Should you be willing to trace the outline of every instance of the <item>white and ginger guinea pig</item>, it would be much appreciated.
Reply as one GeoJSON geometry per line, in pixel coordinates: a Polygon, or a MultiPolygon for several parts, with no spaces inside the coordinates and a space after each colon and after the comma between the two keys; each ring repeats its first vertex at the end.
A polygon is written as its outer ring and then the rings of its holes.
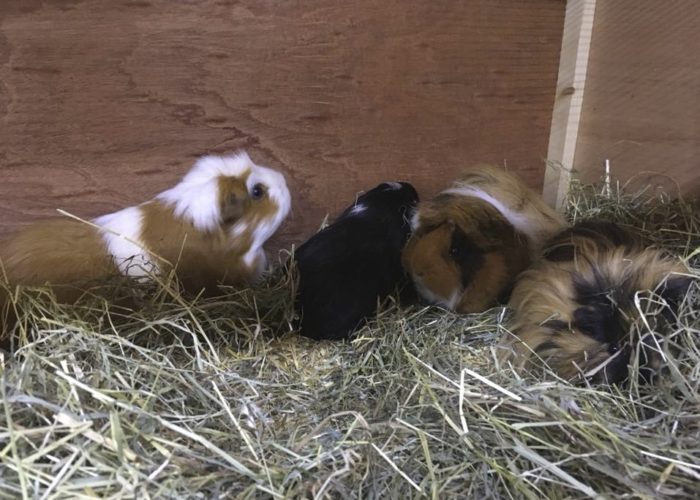
{"type": "Polygon", "coordinates": [[[692,280],[681,260],[662,250],[646,246],[638,234],[613,223],[601,222],[583,222],[554,236],[545,249],[541,259],[520,276],[513,290],[509,304],[514,312],[509,331],[503,339],[501,361],[511,363],[517,370],[523,370],[539,359],[546,363],[558,376],[571,380],[586,378],[594,382],[616,383],[626,379],[633,354],[639,353],[638,363],[640,382],[652,381],[661,366],[663,339],[660,335],[664,322],[672,321],[680,302],[692,280]],[[635,302],[640,300],[638,292],[653,291],[658,298],[645,302],[653,308],[645,322],[646,326],[654,323],[653,331],[646,331],[639,320],[639,312],[635,302]]]}
{"type": "Polygon", "coordinates": [[[548,238],[564,227],[563,219],[515,175],[493,166],[481,165],[467,171],[447,189],[433,199],[419,204],[412,221],[413,233],[403,252],[403,264],[413,281],[418,294],[428,301],[462,313],[480,312],[507,298],[517,275],[526,268],[548,238]]]}
{"type": "Polygon", "coordinates": [[[4,276],[10,287],[51,285],[59,301],[71,302],[77,299],[86,286],[117,274],[138,278],[166,274],[174,270],[186,291],[216,293],[218,284],[238,285],[249,282],[259,276],[267,262],[262,245],[275,232],[290,210],[290,195],[283,174],[256,164],[243,152],[230,156],[207,156],[200,158],[179,183],[145,203],[96,218],[89,223],[67,218],[49,220],[31,225],[0,243],[0,262],[4,276]]]}
{"type": "Polygon", "coordinates": [[[316,339],[345,339],[368,318],[374,314],[379,303],[392,293],[407,283],[406,276],[401,264],[401,252],[410,234],[410,218],[418,200],[417,192],[410,184],[403,182],[385,182],[359,196],[356,203],[347,208],[333,223],[316,234],[298,248],[295,254],[298,282],[296,308],[300,315],[300,334],[316,339]]]}

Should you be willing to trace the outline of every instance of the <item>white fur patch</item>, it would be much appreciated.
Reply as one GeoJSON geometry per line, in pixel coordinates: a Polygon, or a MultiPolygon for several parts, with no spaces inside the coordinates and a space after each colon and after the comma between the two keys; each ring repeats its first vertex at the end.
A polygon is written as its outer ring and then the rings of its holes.
{"type": "Polygon", "coordinates": [[[251,168],[251,172],[247,180],[247,188],[250,193],[252,189],[256,184],[261,184],[265,186],[269,198],[274,201],[278,208],[277,212],[270,218],[260,221],[253,229],[252,233],[253,239],[251,247],[244,256],[244,261],[247,266],[252,266],[263,245],[276,231],[282,222],[288,216],[291,206],[291,197],[284,176],[279,172],[263,166],[256,165],[249,160],[251,168]]]}
{"type": "Polygon", "coordinates": [[[258,277],[267,269],[268,265],[268,260],[266,252],[262,249],[258,249],[260,250],[252,257],[251,264],[247,264],[252,268],[252,270],[255,276],[258,277]]]}
{"type": "Polygon", "coordinates": [[[410,222],[411,228],[414,232],[415,231],[419,228],[420,222],[420,211],[419,209],[415,209],[411,217],[410,222]]]}
{"type": "Polygon", "coordinates": [[[143,277],[157,271],[157,266],[153,263],[140,238],[143,224],[143,214],[140,207],[130,207],[119,211],[96,218],[92,221],[102,228],[101,234],[108,250],[119,269],[125,275],[135,277],[143,277]]]}
{"type": "Polygon", "coordinates": [[[452,188],[442,192],[445,193],[478,198],[488,203],[498,210],[517,230],[527,235],[531,240],[534,236],[534,233],[538,228],[525,214],[512,210],[506,206],[501,202],[489,194],[478,188],[471,186],[462,186],[464,187],[452,188]]]}
{"type": "Polygon", "coordinates": [[[403,187],[400,182],[389,181],[391,182],[387,182],[383,183],[385,184],[392,190],[398,190],[402,188],[403,187]]]}
{"type": "Polygon", "coordinates": [[[249,226],[247,222],[237,222],[231,229],[231,235],[235,238],[241,236],[247,230],[249,226]]]}
{"type": "MultiPolygon", "coordinates": [[[[273,216],[255,223],[251,230],[252,236],[251,248],[243,255],[244,262],[248,267],[252,267],[266,257],[260,253],[262,246],[274,233],[289,213],[291,206],[291,197],[284,177],[281,173],[267,167],[256,165],[244,151],[231,156],[205,156],[199,159],[178,185],[159,194],[156,198],[173,207],[174,215],[189,220],[197,230],[210,231],[220,226],[221,220],[219,200],[219,178],[224,177],[241,178],[247,174],[246,187],[249,194],[257,183],[264,185],[268,196],[277,204],[278,210],[273,216]]],[[[239,221],[230,230],[230,236],[235,239],[251,229],[251,221],[239,221]]]]}
{"type": "Polygon", "coordinates": [[[159,194],[156,198],[173,207],[175,216],[187,219],[198,229],[204,231],[213,230],[220,224],[221,218],[219,202],[219,188],[218,181],[219,177],[240,177],[255,166],[245,152],[230,156],[205,156],[199,159],[192,168],[176,186],[159,194]]]}
{"type": "Polygon", "coordinates": [[[447,308],[451,310],[456,310],[457,305],[458,305],[462,298],[463,294],[464,293],[460,290],[456,290],[451,296],[446,303],[447,308]]]}
{"type": "Polygon", "coordinates": [[[358,205],[353,206],[351,210],[349,212],[350,215],[359,215],[366,211],[367,209],[366,205],[360,204],[356,204],[358,205]]]}

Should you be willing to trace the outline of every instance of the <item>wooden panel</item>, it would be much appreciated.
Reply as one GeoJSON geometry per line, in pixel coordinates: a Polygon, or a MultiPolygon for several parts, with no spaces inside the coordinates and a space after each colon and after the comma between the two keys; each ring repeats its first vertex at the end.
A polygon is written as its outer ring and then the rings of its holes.
{"type": "Polygon", "coordinates": [[[684,194],[695,196],[700,195],[700,66],[698,62],[700,51],[700,3],[695,0],[617,0],[597,2],[585,95],[574,167],[582,173],[584,180],[597,181],[603,176],[605,158],[610,160],[612,176],[625,180],[634,178],[634,185],[659,184],[675,192],[679,184],[684,194]],[[676,180],[655,176],[652,172],[667,175],[676,180]]]}
{"type": "Polygon", "coordinates": [[[549,142],[543,190],[543,196],[546,202],[560,210],[565,202],[571,179],[571,170],[574,160],[583,101],[595,10],[596,0],[569,0],[567,4],[557,84],[549,142]]]}
{"type": "Polygon", "coordinates": [[[285,171],[293,192],[294,213],[276,240],[278,245],[301,241],[315,230],[327,212],[334,213],[352,200],[356,192],[386,179],[410,179],[426,197],[448,183],[462,166],[484,160],[519,169],[533,187],[541,186],[552,107],[565,4],[560,0],[405,0],[202,1],[25,1],[0,4],[0,177],[1,234],[35,218],[53,215],[57,207],[87,218],[142,201],[173,184],[199,154],[246,148],[255,160],[285,171]]]}

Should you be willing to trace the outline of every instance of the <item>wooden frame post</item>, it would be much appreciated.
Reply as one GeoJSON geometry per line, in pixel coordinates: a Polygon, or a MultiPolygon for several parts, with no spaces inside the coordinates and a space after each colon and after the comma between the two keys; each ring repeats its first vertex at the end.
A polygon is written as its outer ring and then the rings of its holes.
{"type": "Polygon", "coordinates": [[[596,0],[568,0],[566,9],[555,101],[553,111],[543,189],[543,196],[546,202],[558,209],[562,210],[571,178],[571,171],[573,167],[581,113],[592,34],[596,0]]]}

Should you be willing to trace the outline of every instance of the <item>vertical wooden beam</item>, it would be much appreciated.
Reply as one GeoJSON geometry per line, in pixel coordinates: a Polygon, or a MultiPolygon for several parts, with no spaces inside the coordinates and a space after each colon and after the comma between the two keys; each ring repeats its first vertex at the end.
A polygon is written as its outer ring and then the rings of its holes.
{"type": "Polygon", "coordinates": [[[546,202],[558,209],[562,208],[569,186],[574,159],[583,99],[584,89],[592,34],[596,0],[568,0],[566,9],[555,101],[550,132],[549,143],[543,190],[543,196],[546,202]]]}

